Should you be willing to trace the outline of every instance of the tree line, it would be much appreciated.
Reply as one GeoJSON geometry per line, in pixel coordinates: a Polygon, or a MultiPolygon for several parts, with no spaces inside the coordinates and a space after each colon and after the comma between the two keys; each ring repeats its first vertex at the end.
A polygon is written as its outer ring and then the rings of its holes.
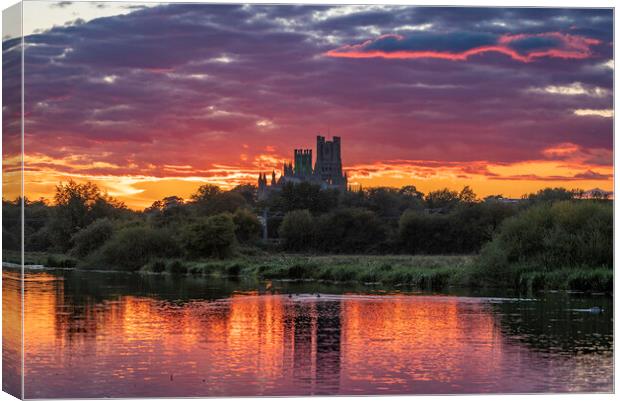
{"type": "MultiPolygon", "coordinates": [[[[87,264],[116,267],[133,270],[159,259],[178,259],[225,258],[233,255],[238,247],[267,247],[260,241],[262,228],[259,217],[267,209],[269,237],[278,239],[276,247],[270,246],[267,251],[380,254],[458,254],[482,252],[495,257],[500,253],[493,246],[504,249],[515,241],[507,234],[500,236],[502,229],[517,230],[515,221],[525,221],[546,232],[539,224],[549,224],[549,216],[559,212],[558,223],[570,219],[573,203],[595,204],[594,209],[579,214],[581,219],[603,210],[596,221],[587,225],[589,232],[577,243],[565,227],[565,239],[556,233],[552,240],[576,243],[579,250],[584,248],[588,234],[597,236],[595,245],[589,244],[583,254],[589,258],[609,245],[607,209],[611,210],[611,201],[576,201],[583,192],[559,188],[549,188],[524,196],[520,202],[508,202],[499,195],[479,199],[469,186],[457,191],[442,189],[424,194],[411,185],[400,188],[378,187],[352,191],[324,190],[310,183],[287,184],[265,200],[258,200],[256,186],[243,184],[227,191],[213,185],[203,185],[187,200],[174,196],[163,198],[141,211],[130,210],[121,202],[105,194],[95,184],[70,181],[58,185],[52,202],[24,199],[24,239],[26,251],[60,253],[73,256],[87,264]],[[564,201],[570,211],[543,208],[564,201]],[[546,216],[539,221],[529,216],[536,213],[546,216]]],[[[3,200],[3,241],[5,249],[19,250],[20,199],[12,201],[3,200]]],[[[507,254],[500,259],[510,263],[515,257],[507,254]]],[[[609,260],[606,256],[595,260],[600,264],[609,260]]],[[[573,222],[565,226],[580,231],[573,222]]],[[[531,248],[525,252],[536,254],[531,248]]],[[[521,228],[522,236],[528,230],[521,228]]],[[[549,240],[537,238],[534,242],[549,240]]]]}

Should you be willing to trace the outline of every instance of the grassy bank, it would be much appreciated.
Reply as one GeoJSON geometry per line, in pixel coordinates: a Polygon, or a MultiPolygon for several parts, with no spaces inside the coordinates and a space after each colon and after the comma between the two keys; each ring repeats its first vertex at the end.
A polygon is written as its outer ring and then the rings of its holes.
{"type": "MultiPolygon", "coordinates": [[[[249,255],[240,255],[227,259],[206,259],[194,260],[172,259],[155,259],[139,270],[144,273],[153,273],[202,276],[254,277],[263,280],[310,280],[330,282],[359,283],[370,285],[379,284],[386,286],[439,290],[449,287],[478,287],[518,289],[522,291],[565,290],[612,293],[613,289],[613,270],[608,268],[563,268],[552,270],[530,268],[513,268],[505,271],[501,279],[489,275],[479,265],[479,257],[474,255],[325,255],[278,254],[260,252],[249,255]]],[[[77,264],[80,268],[113,269],[105,266],[80,265],[75,259],[59,254],[25,253],[26,264],[38,264],[50,267],[72,267],[77,264]]],[[[19,253],[4,251],[4,261],[19,263],[19,253]]]]}
{"type": "Polygon", "coordinates": [[[399,256],[333,255],[317,256],[295,255],[271,255],[266,257],[256,257],[225,262],[208,262],[190,267],[190,272],[198,271],[202,268],[211,273],[217,271],[230,275],[255,276],[261,279],[314,280],[333,282],[355,282],[367,284],[381,284],[395,286],[409,286],[426,289],[439,289],[452,285],[462,285],[472,262],[472,256],[399,256]]]}
{"type": "MultiPolygon", "coordinates": [[[[43,252],[26,252],[24,255],[24,263],[27,265],[40,265],[48,267],[63,268],[69,268],[76,267],[79,261],[72,257],[63,254],[43,252]]],[[[7,250],[2,250],[2,261],[15,264],[21,264],[21,253],[17,251],[7,250]]]]}

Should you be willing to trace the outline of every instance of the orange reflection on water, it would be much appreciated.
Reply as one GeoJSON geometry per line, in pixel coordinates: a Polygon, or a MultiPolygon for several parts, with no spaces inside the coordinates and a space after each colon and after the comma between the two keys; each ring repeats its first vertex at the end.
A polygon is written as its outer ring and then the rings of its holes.
{"type": "Polygon", "coordinates": [[[21,396],[22,384],[21,380],[22,350],[22,339],[21,276],[20,272],[9,271],[3,270],[2,281],[2,366],[3,370],[2,381],[2,390],[17,397],[21,396]]]}
{"type": "Polygon", "coordinates": [[[473,299],[438,296],[357,296],[353,295],[293,296],[251,293],[235,294],[226,299],[172,301],[143,296],[123,295],[101,297],[89,296],[86,288],[68,289],[68,283],[48,273],[32,274],[26,285],[25,351],[26,397],[185,396],[417,393],[511,392],[562,390],[567,383],[548,379],[551,366],[564,378],[575,372],[574,363],[551,363],[523,346],[505,340],[489,304],[473,299]]]}
{"type": "Polygon", "coordinates": [[[374,380],[383,372],[390,371],[399,374],[382,377],[383,387],[410,387],[413,382],[424,392],[433,392],[425,386],[427,382],[440,382],[450,384],[449,389],[459,389],[470,384],[478,376],[490,376],[501,361],[502,348],[501,333],[492,315],[480,303],[464,304],[455,297],[415,297],[414,303],[404,297],[394,302],[346,300],[343,304],[344,315],[348,317],[343,321],[343,335],[346,339],[343,353],[349,380],[359,382],[374,380]]]}

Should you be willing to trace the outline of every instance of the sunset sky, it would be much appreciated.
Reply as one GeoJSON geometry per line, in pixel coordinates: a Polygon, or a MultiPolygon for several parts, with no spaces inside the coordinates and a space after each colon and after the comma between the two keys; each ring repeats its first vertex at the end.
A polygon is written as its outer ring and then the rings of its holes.
{"type": "MultiPolygon", "coordinates": [[[[316,134],[341,136],[343,162],[351,183],[372,186],[414,185],[424,192],[446,186],[455,190],[469,184],[479,196],[498,194],[514,198],[547,186],[613,190],[613,18],[612,9],[444,8],[397,6],[298,6],[165,4],[142,7],[137,4],[27,2],[24,9],[26,92],[25,136],[26,196],[51,198],[56,183],[69,179],[94,181],[133,208],[142,208],[167,195],[187,196],[207,181],[227,188],[256,180],[259,172],[279,171],[297,147],[314,148],[316,134]]],[[[5,40],[4,57],[11,55],[11,40],[5,40]]]]}

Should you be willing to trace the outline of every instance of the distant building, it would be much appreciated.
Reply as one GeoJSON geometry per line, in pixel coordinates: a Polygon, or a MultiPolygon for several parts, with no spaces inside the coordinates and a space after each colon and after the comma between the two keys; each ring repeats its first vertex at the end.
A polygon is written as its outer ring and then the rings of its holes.
{"type": "Polygon", "coordinates": [[[341,138],[336,136],[331,141],[327,141],[324,136],[317,136],[317,151],[316,160],[313,167],[313,158],[311,149],[295,149],[294,152],[293,162],[285,163],[282,170],[282,174],[277,180],[275,169],[271,175],[271,180],[269,185],[266,173],[260,173],[258,180],[258,195],[259,199],[265,199],[272,191],[280,191],[283,185],[287,183],[295,183],[308,182],[320,186],[324,189],[333,189],[347,190],[347,177],[342,169],[341,146],[341,138]]]}

